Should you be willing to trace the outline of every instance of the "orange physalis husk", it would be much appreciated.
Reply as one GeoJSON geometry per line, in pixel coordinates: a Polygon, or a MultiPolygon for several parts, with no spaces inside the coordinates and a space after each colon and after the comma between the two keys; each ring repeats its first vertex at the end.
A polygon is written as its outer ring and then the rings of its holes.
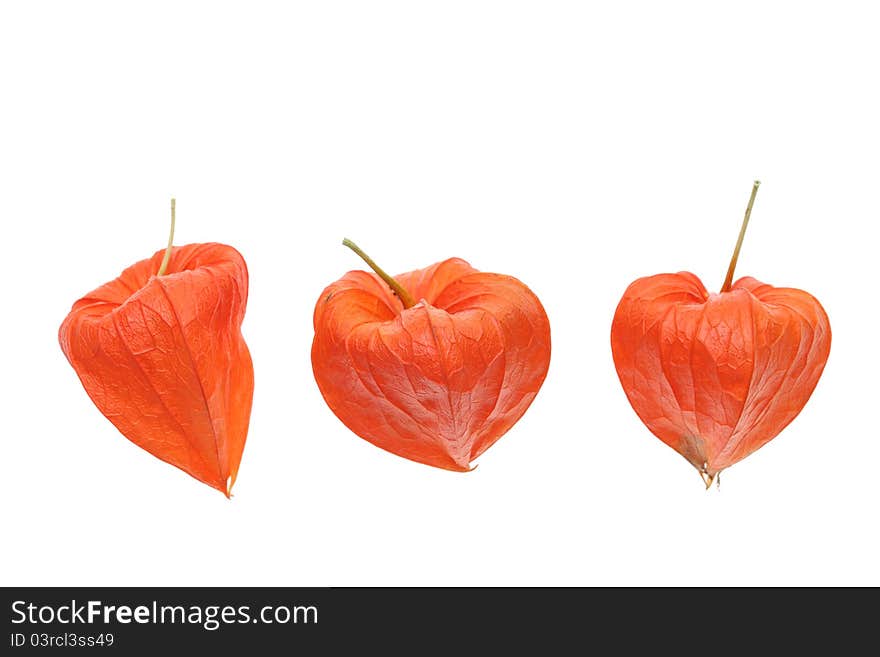
{"type": "Polygon", "coordinates": [[[708,487],[719,472],[748,456],[779,434],[800,413],[816,386],[830,353],[831,331],[827,315],[817,299],[800,289],[772,287],[746,276],[730,284],[757,187],[756,183],[722,293],[709,293],[698,278],[689,272],[655,275],[636,280],[626,290],[616,310],[611,329],[611,346],[616,370],[630,404],[652,433],[687,459],[698,470],[708,487]]]}
{"type": "Polygon", "coordinates": [[[469,471],[471,462],[509,430],[526,411],[545,379],[550,359],[550,324],[538,298],[520,281],[510,276],[480,272],[461,259],[454,258],[394,278],[353,270],[321,292],[314,313],[313,370],[318,387],[330,408],[351,431],[377,446],[407,459],[453,471],[469,471]],[[410,293],[403,299],[389,288],[389,279],[410,293]]]}
{"type": "Polygon", "coordinates": [[[236,478],[247,435],[254,383],[252,360],[240,330],[245,313],[248,291],[248,273],[244,259],[232,246],[208,242],[172,248],[164,275],[157,276],[166,250],[127,268],[120,276],[77,301],[58,332],[61,347],[95,405],[129,440],[156,456],[229,496],[236,478]]]}

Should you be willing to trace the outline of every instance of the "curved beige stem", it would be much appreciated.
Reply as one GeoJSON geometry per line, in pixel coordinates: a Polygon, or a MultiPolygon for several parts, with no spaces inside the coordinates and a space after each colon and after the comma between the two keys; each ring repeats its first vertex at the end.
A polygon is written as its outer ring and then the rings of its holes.
{"type": "Polygon", "coordinates": [[[401,301],[405,309],[412,307],[415,303],[413,297],[391,276],[383,270],[364,252],[354,243],[350,240],[345,238],[342,243],[360,256],[370,267],[392,290],[401,301]]]}
{"type": "Polygon", "coordinates": [[[176,216],[175,218],[176,203],[175,198],[171,198],[171,224],[167,247],[161,264],[156,276],[161,276],[165,274],[170,260],[174,235],[176,216]]]}

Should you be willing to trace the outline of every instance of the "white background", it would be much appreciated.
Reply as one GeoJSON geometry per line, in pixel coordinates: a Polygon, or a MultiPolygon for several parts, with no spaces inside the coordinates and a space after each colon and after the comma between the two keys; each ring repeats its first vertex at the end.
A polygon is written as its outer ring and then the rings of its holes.
{"type": "Polygon", "coordinates": [[[2,218],[2,444],[0,582],[14,585],[879,585],[877,374],[880,118],[878,17],[871,3],[686,3],[468,2],[132,3],[3,2],[0,14],[0,214],[2,218]],[[312,308],[323,287],[360,263],[339,241],[350,236],[391,272],[402,272],[458,255],[479,269],[515,275],[540,297],[551,320],[554,352],[546,384],[523,419],[464,475],[442,471],[391,456],[350,433],[326,407],[313,380],[310,362],[312,308]],[[130,444],[93,406],[58,346],[57,329],[74,300],[165,245],[171,195],[178,197],[178,244],[217,240],[237,246],[251,269],[251,294],[243,330],[255,362],[256,389],[248,443],[232,501],[130,444]],[[637,276],[687,269],[718,290],[755,177],[763,181],[737,273],[814,293],[830,315],[834,337],[828,366],[805,410],[776,440],[722,474],[722,488],[706,492],[694,468],[645,430],[629,406],[616,378],[609,347],[610,320],[622,291],[637,276]]]}

